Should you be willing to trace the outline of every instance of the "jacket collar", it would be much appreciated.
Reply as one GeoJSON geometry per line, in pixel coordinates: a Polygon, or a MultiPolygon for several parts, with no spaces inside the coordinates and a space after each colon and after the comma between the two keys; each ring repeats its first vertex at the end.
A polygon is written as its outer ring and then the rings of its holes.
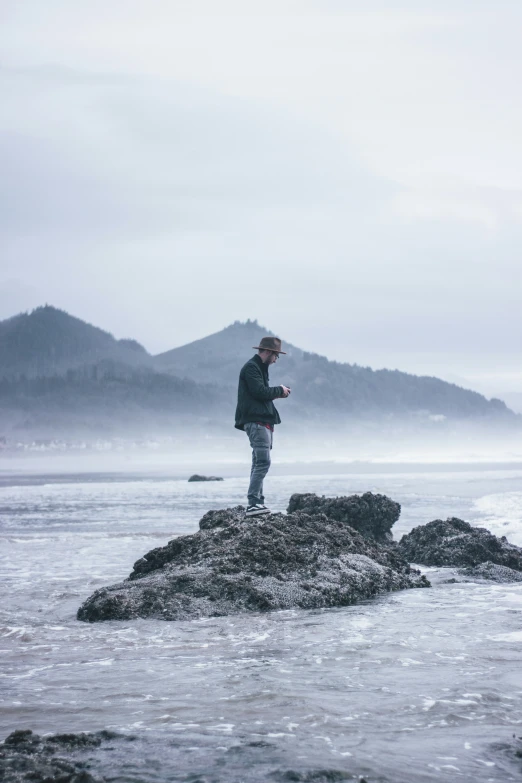
{"type": "Polygon", "coordinates": [[[258,354],[253,355],[253,360],[255,361],[262,371],[264,373],[268,376],[268,365],[265,364],[261,359],[258,354]]]}

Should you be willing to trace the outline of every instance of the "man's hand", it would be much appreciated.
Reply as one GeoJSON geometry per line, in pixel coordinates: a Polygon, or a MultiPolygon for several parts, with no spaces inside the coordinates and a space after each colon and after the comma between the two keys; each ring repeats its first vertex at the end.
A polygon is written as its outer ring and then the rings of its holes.
{"type": "Polygon", "coordinates": [[[291,391],[291,389],[290,388],[283,385],[281,387],[283,391],[283,392],[282,396],[286,398],[287,397],[290,395],[291,391]]]}

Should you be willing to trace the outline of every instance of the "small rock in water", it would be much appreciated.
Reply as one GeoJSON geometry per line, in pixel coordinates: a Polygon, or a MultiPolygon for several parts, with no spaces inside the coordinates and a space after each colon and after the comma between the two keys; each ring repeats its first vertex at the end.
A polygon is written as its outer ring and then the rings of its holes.
{"type": "Polygon", "coordinates": [[[168,620],[183,620],[250,612],[260,612],[296,608],[304,609],[345,606],[387,591],[416,587],[430,587],[428,580],[411,568],[394,546],[386,546],[365,538],[346,523],[318,513],[310,514],[299,510],[289,514],[268,514],[253,519],[245,518],[243,506],[209,512],[201,519],[199,532],[172,540],[165,546],[154,549],[135,563],[134,570],[126,581],[97,591],[80,607],[77,617],[82,621],[122,620],[150,617],[168,620]]]}
{"type": "Polygon", "coordinates": [[[193,474],[188,480],[189,482],[193,482],[216,481],[221,481],[225,480],[221,477],[211,476],[205,476],[197,474],[193,474]]]}
{"type": "Polygon", "coordinates": [[[490,745],[491,750],[496,755],[502,755],[506,759],[510,761],[514,761],[517,766],[519,772],[522,773],[522,737],[517,737],[515,733],[512,736],[512,741],[495,742],[490,745]]]}
{"type": "Polygon", "coordinates": [[[522,571],[522,548],[510,544],[505,537],[499,538],[486,529],[472,526],[459,518],[451,518],[444,521],[439,519],[415,528],[408,534],[403,536],[397,547],[398,551],[410,562],[430,566],[455,566],[465,568],[465,575],[479,576],[497,581],[517,581],[522,571]]]}
{"type": "Polygon", "coordinates": [[[287,770],[274,773],[274,780],[283,783],[344,783],[347,781],[357,781],[357,783],[366,783],[365,779],[361,777],[339,769],[317,769],[312,770],[301,771],[293,770],[287,770]]]}
{"type": "Polygon", "coordinates": [[[515,570],[502,565],[498,565],[488,561],[472,567],[461,569],[461,573],[469,577],[476,577],[501,583],[518,582],[522,582],[522,571],[515,570]]]}
{"type": "Polygon", "coordinates": [[[0,779],[6,783],[18,783],[23,780],[30,780],[34,783],[104,783],[105,779],[88,771],[88,761],[71,758],[69,754],[76,754],[80,751],[91,750],[99,747],[103,741],[120,736],[112,732],[102,731],[91,734],[84,733],[76,734],[57,734],[43,738],[29,730],[16,730],[9,735],[0,746],[0,779]],[[68,754],[65,758],[56,754],[68,754]]]}

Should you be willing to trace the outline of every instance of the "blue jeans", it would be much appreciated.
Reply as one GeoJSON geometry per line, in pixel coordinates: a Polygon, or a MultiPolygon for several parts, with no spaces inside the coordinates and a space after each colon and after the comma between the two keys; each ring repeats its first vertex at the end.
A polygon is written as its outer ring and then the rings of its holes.
{"type": "Polygon", "coordinates": [[[252,465],[250,477],[250,482],[248,490],[248,505],[264,504],[263,483],[265,477],[270,467],[271,461],[270,453],[273,443],[273,432],[263,425],[253,422],[247,422],[245,425],[245,431],[249,438],[250,444],[252,448],[252,465]]]}

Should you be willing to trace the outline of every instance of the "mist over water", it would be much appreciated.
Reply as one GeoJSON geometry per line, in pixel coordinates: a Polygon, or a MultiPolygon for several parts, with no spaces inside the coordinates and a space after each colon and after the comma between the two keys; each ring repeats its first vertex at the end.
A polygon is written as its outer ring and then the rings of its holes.
{"type": "MultiPolygon", "coordinates": [[[[317,768],[364,775],[368,781],[517,780],[518,770],[507,749],[522,723],[521,638],[522,584],[446,583],[452,569],[424,569],[435,587],[394,593],[344,609],[244,615],[182,623],[148,620],[86,624],[75,621],[76,608],[94,589],[126,578],[136,558],[176,536],[195,532],[199,518],[208,510],[245,503],[246,473],[227,465],[225,482],[194,485],[166,470],[119,473],[2,473],[0,487],[0,565],[8,598],[0,609],[2,711],[0,721],[1,736],[24,726],[40,732],[115,730],[138,737],[134,742],[93,756],[93,764],[116,781],[215,780],[237,781],[280,780],[288,770],[304,775],[317,768]]],[[[439,466],[431,469],[358,465],[336,473],[324,464],[312,472],[290,472],[282,466],[266,480],[271,509],[284,512],[291,493],[308,491],[331,495],[368,491],[383,492],[402,504],[402,513],[394,531],[396,537],[436,517],[459,516],[522,545],[522,468],[518,466],[439,466]]]]}
{"type": "MultiPolygon", "coordinates": [[[[275,431],[271,474],[309,472],[329,473],[364,470],[365,466],[404,465],[412,470],[424,465],[437,465],[518,463],[522,461],[522,440],[517,421],[504,428],[461,422],[437,423],[431,428],[397,422],[393,425],[375,421],[356,424],[346,420],[327,420],[286,423],[275,431]]],[[[53,473],[58,471],[69,472],[163,472],[170,476],[182,478],[196,472],[227,476],[246,475],[252,454],[245,434],[235,429],[231,422],[210,421],[204,426],[188,426],[165,427],[160,431],[143,431],[136,425],[116,434],[95,430],[74,429],[59,433],[0,444],[0,471],[53,473]]]]}

